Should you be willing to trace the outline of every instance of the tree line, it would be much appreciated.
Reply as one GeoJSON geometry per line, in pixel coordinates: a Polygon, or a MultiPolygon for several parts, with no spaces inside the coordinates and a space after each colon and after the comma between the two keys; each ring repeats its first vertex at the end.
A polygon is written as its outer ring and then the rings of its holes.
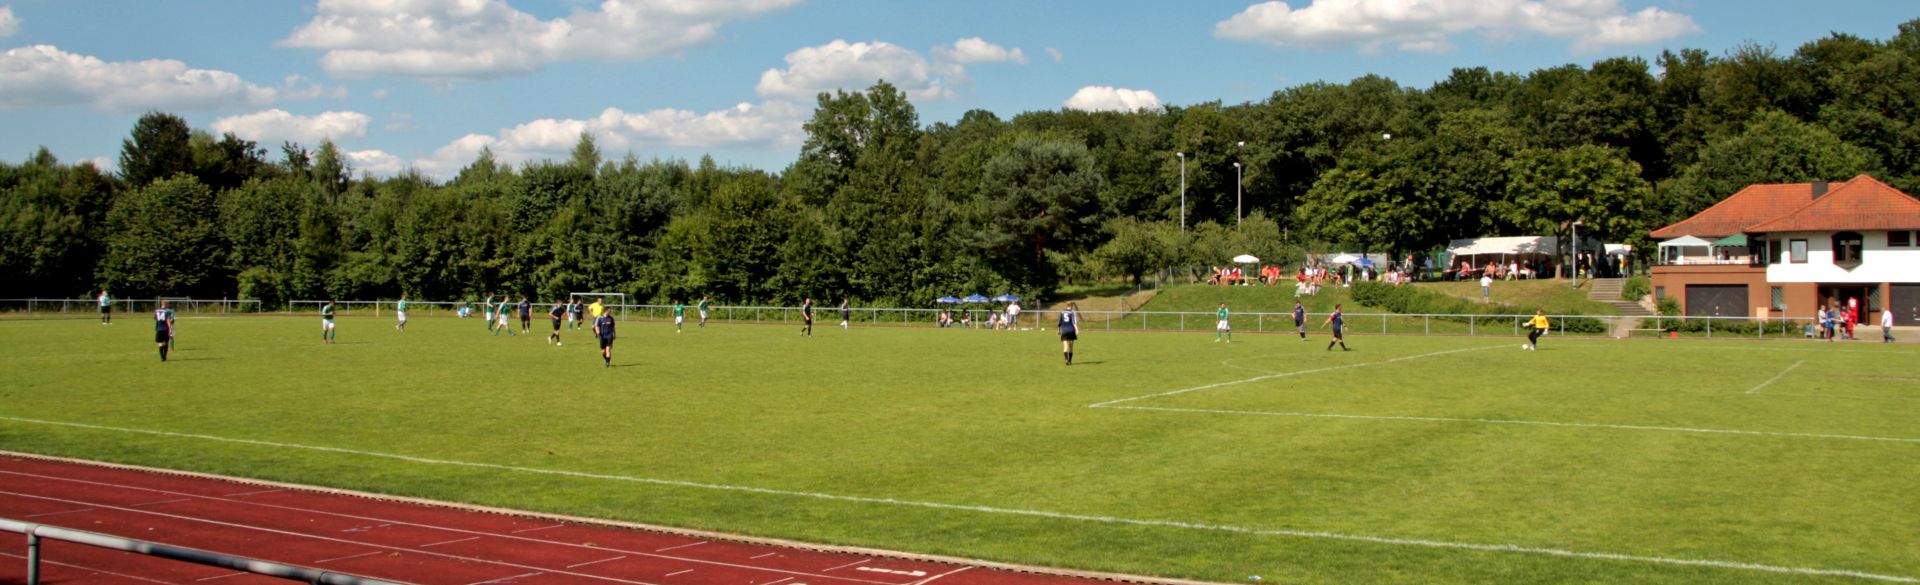
{"type": "Polygon", "coordinates": [[[105,285],[121,296],[238,297],[274,303],[303,298],[463,298],[501,291],[550,298],[581,290],[622,291],[651,301],[712,295],[729,301],[793,303],[806,296],[918,307],[944,294],[1009,292],[1042,299],[1065,284],[1147,276],[1168,268],[1221,264],[1237,253],[1291,260],[1308,251],[1427,252],[1453,239],[1489,235],[1562,235],[1579,219],[1582,234],[1646,246],[1647,231],[1691,215],[1751,183],[1841,180],[1866,172],[1909,192],[1920,192],[1920,19],[1883,41],[1836,33],[1783,53],[1773,46],[1747,43],[1718,56],[1696,49],[1665,52],[1652,62],[1626,56],[1515,74],[1463,67],[1423,90],[1370,74],[1345,83],[1305,83],[1244,104],[1206,103],[1132,112],[1033,111],[1005,119],[984,110],[924,126],[902,91],[883,81],[864,91],[820,94],[797,160],[778,173],[701,161],[609,159],[585,133],[568,159],[505,165],[487,152],[444,182],[410,171],[391,177],[357,176],[336,144],[282,144],[278,153],[230,134],[216,137],[169,113],[149,112],[123,141],[117,174],[87,163],[63,164],[44,148],[19,164],[0,162],[0,272],[0,298],[76,296],[105,285]]]}

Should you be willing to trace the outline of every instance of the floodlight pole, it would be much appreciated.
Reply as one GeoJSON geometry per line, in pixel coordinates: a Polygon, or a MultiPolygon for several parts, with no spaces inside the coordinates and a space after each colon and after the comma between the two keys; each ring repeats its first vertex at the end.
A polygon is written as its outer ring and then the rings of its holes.
{"type": "MultiPolygon", "coordinates": [[[[1236,228],[1243,222],[1243,198],[1242,163],[1237,160],[1234,164],[1236,171],[1236,228]]],[[[1240,158],[1242,154],[1245,145],[1245,141],[1238,141],[1236,149],[1236,158],[1240,158]]]]}
{"type": "Polygon", "coordinates": [[[1572,263],[1572,275],[1571,282],[1573,287],[1578,288],[1579,268],[1580,268],[1578,256],[1579,241],[1577,234],[1578,227],[1583,224],[1582,220],[1576,219],[1571,225],[1573,246],[1572,263]]]}
{"type": "Polygon", "coordinates": [[[1185,163],[1186,161],[1184,152],[1176,152],[1176,156],[1180,159],[1181,179],[1181,186],[1180,193],[1181,197],[1180,218],[1180,225],[1183,232],[1186,232],[1186,178],[1185,163]]]}

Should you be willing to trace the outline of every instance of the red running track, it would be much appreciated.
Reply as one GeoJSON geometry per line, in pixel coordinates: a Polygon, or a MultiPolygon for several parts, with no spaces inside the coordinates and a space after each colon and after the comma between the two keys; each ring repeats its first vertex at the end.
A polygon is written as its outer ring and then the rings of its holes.
{"type": "MultiPolygon", "coordinates": [[[[1095,579],[870,554],[815,550],[490,512],[224,479],[0,453],[0,517],[414,584],[549,583],[700,585],[1068,585],[1100,582],[1095,579]]],[[[42,539],[43,583],[188,583],[193,584],[288,583],[280,580],[218,568],[42,539]]],[[[0,583],[25,583],[25,539],[1,538],[0,583]]]]}

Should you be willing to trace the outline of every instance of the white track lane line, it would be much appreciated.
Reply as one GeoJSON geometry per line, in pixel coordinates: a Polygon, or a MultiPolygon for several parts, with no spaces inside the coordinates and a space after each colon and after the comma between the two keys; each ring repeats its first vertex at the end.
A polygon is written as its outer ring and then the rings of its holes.
{"type": "Polygon", "coordinates": [[[1772,565],[1748,562],[1580,551],[1502,543],[1475,543],[1286,529],[1268,529],[1168,520],[1141,519],[976,505],[943,503],[844,495],[581,472],[486,463],[455,461],[341,448],[116,427],[0,416],[0,420],[161,436],[356,455],[416,463],[508,471],[555,476],[803,498],[1054,519],[1118,525],[1171,528],[1241,534],[1357,542],[1382,545],[1512,553],[1678,566],[1704,567],[1795,575],[1847,577],[1901,583],[1920,583],[1920,577],[1878,574],[1854,570],[1772,565]]]}
{"type": "Polygon", "coordinates": [[[512,540],[533,544],[540,544],[630,555],[737,569],[759,571],[806,578],[811,577],[830,578],[879,585],[893,585],[892,582],[861,579],[854,577],[823,575],[824,571],[814,573],[649,552],[579,544],[430,524],[319,510],[247,500],[240,500],[170,491],[140,486],[91,481],[29,473],[0,470],[0,474],[79,484],[139,491],[168,495],[186,495],[210,501],[278,510],[322,515],[392,525],[396,525],[512,540]]]}
{"type": "Polygon", "coordinates": [[[1394,421],[1465,423],[1505,425],[1519,425],[1686,433],[1865,441],[1920,444],[1920,438],[1763,431],[1597,423],[1583,423],[1528,420],[1385,415],[1366,415],[1308,412],[1290,412],[1138,406],[1114,406],[1110,409],[1205,414],[1394,421]]]}
{"type": "Polygon", "coordinates": [[[1789,366],[1773,377],[1747,390],[1744,394],[1752,394],[1768,386],[1781,379],[1789,373],[1804,364],[1806,360],[1800,360],[1789,366]]]}
{"type": "Polygon", "coordinates": [[[707,544],[707,540],[693,543],[668,547],[654,550],[654,552],[662,552],[687,548],[707,544]]]}
{"type": "MultiPolygon", "coordinates": [[[[656,583],[550,569],[504,561],[451,554],[419,548],[388,545],[302,533],[272,528],[153,511],[100,504],[89,504],[101,509],[121,511],[213,525],[290,536],[440,557],[476,563],[559,574],[577,578],[640,585],[661,585],[656,583]]],[[[67,503],[82,503],[76,500],[5,491],[0,491],[1,495],[67,503]]]]}
{"type": "Polygon", "coordinates": [[[925,585],[931,583],[936,580],[965,571],[976,568],[973,566],[962,567],[936,575],[914,582],[908,585],[925,585]]]}
{"type": "Polygon", "coordinates": [[[1467,352],[1481,351],[1508,346],[1502,345],[1449,350],[1369,362],[1365,362],[1297,371],[1275,373],[1238,380],[1227,381],[1157,393],[1111,400],[1087,405],[1091,408],[1101,408],[1128,402],[1176,395],[1235,385],[1280,378],[1394,363],[1404,361],[1467,352]]]}
{"type": "Polygon", "coordinates": [[[482,585],[492,583],[498,583],[505,582],[522,578],[542,575],[544,572],[537,571],[522,574],[475,582],[469,585],[482,585]]]}
{"type": "MultiPolygon", "coordinates": [[[[119,573],[72,563],[49,560],[44,558],[44,552],[39,562],[46,565],[57,565],[100,574],[165,585],[172,585],[172,582],[158,580],[132,575],[119,573]]],[[[0,556],[9,557],[23,561],[28,560],[26,556],[3,552],[0,552],[0,556]]]]}
{"type": "Polygon", "coordinates": [[[623,555],[614,557],[570,565],[566,568],[574,568],[625,559],[630,557],[623,555]]]}

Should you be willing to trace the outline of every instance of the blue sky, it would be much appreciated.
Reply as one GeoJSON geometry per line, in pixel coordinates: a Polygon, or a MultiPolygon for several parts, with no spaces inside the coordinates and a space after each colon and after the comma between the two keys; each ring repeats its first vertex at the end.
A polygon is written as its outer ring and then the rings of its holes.
{"type": "Polygon", "coordinates": [[[445,178],[467,163],[483,145],[508,161],[564,157],[581,131],[593,132],[607,155],[694,159],[706,152],[725,163],[779,170],[793,160],[817,91],[866,88],[881,76],[909,91],[924,124],[955,120],[968,109],[987,109],[1007,118],[1031,110],[1124,108],[1259,100],[1290,85],[1376,73],[1422,88],[1457,67],[1484,66],[1515,73],[1621,55],[1655,56],[1663,49],[1702,48],[1718,54],[1745,41],[1775,44],[1782,53],[1834,31],[1885,40],[1905,21],[1920,16],[1920,5],[1895,1],[1517,0],[1341,0],[1133,2],[971,0],[964,2],[849,0],[87,0],[0,0],[0,159],[22,161],[43,144],[63,160],[113,160],[137,116],[152,108],[183,115],[194,127],[230,131],[274,148],[287,139],[311,146],[327,136],[354,155],[355,169],[386,175],[408,166],[445,178]]]}

